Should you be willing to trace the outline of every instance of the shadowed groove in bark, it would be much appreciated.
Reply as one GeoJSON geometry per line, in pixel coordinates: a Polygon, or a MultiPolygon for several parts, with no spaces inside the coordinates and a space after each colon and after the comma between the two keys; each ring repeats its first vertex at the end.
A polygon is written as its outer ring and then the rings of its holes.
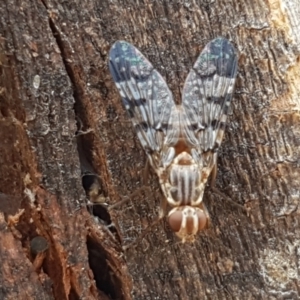
{"type": "Polygon", "coordinates": [[[123,299],[122,290],[122,284],[118,278],[114,275],[114,271],[110,264],[104,248],[101,247],[101,245],[88,236],[87,239],[87,247],[89,255],[89,264],[94,274],[94,278],[96,282],[97,288],[102,291],[112,300],[123,299]]]}
{"type": "MultiPolygon", "coordinates": [[[[122,284],[114,274],[114,270],[110,266],[109,259],[105,248],[88,236],[86,245],[89,255],[89,263],[90,267],[93,272],[97,287],[101,291],[111,299],[124,299],[124,296],[122,292],[122,284]]],[[[61,54],[62,59],[67,73],[72,84],[73,91],[73,95],[75,102],[74,107],[75,115],[79,117],[80,120],[86,120],[87,117],[84,113],[83,105],[81,97],[83,96],[84,92],[81,84],[74,68],[68,60],[69,55],[59,30],[56,25],[54,20],[49,15],[49,25],[61,54]]],[[[93,146],[93,133],[89,134],[84,134],[80,136],[80,151],[79,156],[83,155],[88,165],[90,165],[92,174],[88,175],[97,177],[97,181],[99,184],[99,194],[102,194],[103,190],[100,178],[94,172],[91,159],[93,156],[92,152],[93,146]]],[[[93,215],[112,232],[113,235],[118,237],[117,231],[112,224],[110,215],[106,208],[101,205],[92,205],[92,207],[86,209],[93,215]]],[[[86,180],[86,176],[82,176],[82,182],[83,186],[86,191],[88,196],[91,183],[86,180]]],[[[70,299],[78,299],[79,297],[74,287],[71,287],[70,293],[69,295],[70,299]]],[[[47,4],[43,1],[42,2],[47,9],[47,4]]],[[[81,129],[78,124],[78,129],[81,129]]],[[[119,238],[116,239],[120,242],[119,238]]],[[[95,182],[95,177],[93,181],[95,182]]]]}

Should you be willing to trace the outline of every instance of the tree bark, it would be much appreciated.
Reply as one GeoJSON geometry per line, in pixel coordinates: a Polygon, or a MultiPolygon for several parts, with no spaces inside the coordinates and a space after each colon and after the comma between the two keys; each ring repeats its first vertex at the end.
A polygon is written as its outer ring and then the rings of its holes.
{"type": "Polygon", "coordinates": [[[0,238],[0,299],[300,299],[300,231],[299,227],[300,173],[300,100],[300,43],[300,0],[264,1],[160,1],[109,0],[97,1],[20,1],[9,0],[0,2],[0,238]],[[238,78],[225,136],[219,154],[216,188],[207,187],[203,198],[212,219],[210,228],[200,234],[194,244],[181,244],[164,221],[151,228],[150,232],[124,253],[121,247],[135,241],[157,218],[159,201],[162,196],[156,176],[151,175],[147,183],[151,193],[143,189],[142,174],[146,158],[120,100],[107,68],[108,51],[115,40],[126,40],[137,46],[165,78],[178,104],[185,78],[204,45],[216,36],[223,36],[231,40],[239,52],[238,78]],[[93,201],[108,202],[94,207],[94,219],[87,204],[87,196],[93,201]],[[108,208],[127,197],[131,200],[113,209],[108,208]],[[46,241],[39,244],[33,242],[34,237],[43,237],[46,241]],[[75,136],[77,130],[89,132],[75,136]],[[84,180],[92,178],[92,187],[84,180]]]}

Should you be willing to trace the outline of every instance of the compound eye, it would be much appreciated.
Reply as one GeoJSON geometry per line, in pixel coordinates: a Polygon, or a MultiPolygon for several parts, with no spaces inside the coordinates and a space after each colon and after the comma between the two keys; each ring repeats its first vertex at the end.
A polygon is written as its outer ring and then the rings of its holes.
{"type": "Polygon", "coordinates": [[[171,228],[174,232],[178,232],[181,228],[182,221],[183,217],[182,215],[182,211],[174,211],[169,217],[168,221],[171,228]]]}
{"type": "Polygon", "coordinates": [[[205,213],[201,210],[199,210],[198,212],[197,210],[198,224],[198,231],[200,231],[206,226],[207,222],[207,217],[205,213]]]}

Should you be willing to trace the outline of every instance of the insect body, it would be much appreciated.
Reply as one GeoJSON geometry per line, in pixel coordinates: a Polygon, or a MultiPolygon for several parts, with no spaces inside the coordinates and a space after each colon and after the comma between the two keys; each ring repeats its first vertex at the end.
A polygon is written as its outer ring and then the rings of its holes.
{"type": "Polygon", "coordinates": [[[169,226],[183,241],[193,241],[196,234],[206,226],[209,219],[207,211],[202,201],[205,185],[210,174],[216,171],[217,152],[222,140],[235,82],[237,70],[237,53],[228,40],[219,37],[208,43],[196,61],[187,78],[183,89],[181,105],[176,105],[171,92],[161,75],[155,70],[150,62],[132,45],[123,41],[118,41],[112,46],[109,56],[109,67],[110,71],[137,133],[139,139],[147,155],[151,165],[159,177],[160,185],[165,197],[161,202],[159,217],[162,218],[166,213],[167,203],[172,207],[168,215],[169,226]]]}

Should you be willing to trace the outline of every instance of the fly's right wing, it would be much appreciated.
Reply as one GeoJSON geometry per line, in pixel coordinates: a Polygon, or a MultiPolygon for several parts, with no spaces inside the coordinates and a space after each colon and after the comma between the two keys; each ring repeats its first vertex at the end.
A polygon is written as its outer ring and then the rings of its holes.
{"type": "Polygon", "coordinates": [[[109,59],[109,69],[116,85],[122,98],[122,101],[131,119],[136,131],[141,144],[148,155],[158,154],[158,159],[164,163],[169,159],[166,157],[160,157],[160,155],[170,155],[161,153],[162,147],[175,144],[179,134],[179,130],[174,121],[178,112],[171,93],[166,83],[160,74],[155,70],[150,62],[145,58],[141,52],[128,42],[122,41],[118,41],[110,48],[109,59]]]}
{"type": "Polygon", "coordinates": [[[196,151],[196,156],[202,161],[202,165],[211,169],[216,162],[217,151],[221,143],[224,133],[227,116],[229,110],[234,88],[237,72],[237,61],[238,57],[236,51],[231,43],[225,38],[218,37],[207,44],[202,52],[197,59],[185,82],[183,93],[182,105],[186,114],[185,133],[187,140],[196,151]]]}

